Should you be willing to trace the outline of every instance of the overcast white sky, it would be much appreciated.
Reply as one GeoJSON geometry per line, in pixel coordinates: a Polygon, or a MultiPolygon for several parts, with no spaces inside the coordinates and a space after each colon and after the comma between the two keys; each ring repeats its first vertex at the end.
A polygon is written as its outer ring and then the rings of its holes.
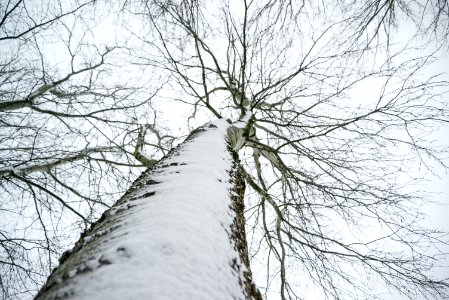
{"type": "MultiPolygon", "coordinates": [[[[434,204],[430,204],[423,209],[429,215],[424,224],[427,224],[433,228],[449,230],[449,174],[440,166],[435,165],[435,172],[440,178],[431,175],[427,176],[428,182],[422,188],[434,195],[433,200],[441,204],[438,205],[434,204]]],[[[449,62],[449,58],[443,54],[441,56],[441,60],[433,64],[429,70],[428,74],[443,73],[448,71],[449,62]]],[[[114,27],[107,24],[113,19],[109,19],[101,29],[102,33],[101,37],[105,41],[109,38],[113,38],[115,33],[107,29],[114,27]]],[[[449,144],[449,124],[446,128],[442,128],[439,132],[435,134],[440,141],[449,144]]],[[[175,109],[169,108],[166,106],[165,111],[171,110],[177,112],[177,114],[167,115],[165,119],[172,120],[179,120],[178,113],[180,112],[175,109]]],[[[449,268],[442,268],[437,271],[440,275],[449,277],[449,268]]],[[[392,295],[384,294],[384,299],[400,299],[398,295],[390,294],[392,295]]],[[[277,294],[272,294],[269,298],[271,300],[279,299],[277,294]]],[[[420,166],[416,165],[416,171],[420,172],[420,166]]],[[[449,104],[449,94],[446,99],[449,104]]],[[[446,73],[446,78],[449,78],[449,77],[446,73]]],[[[313,298],[316,299],[316,295],[314,295],[313,298]]],[[[369,89],[368,85],[365,89],[369,89]]],[[[172,107],[169,103],[168,107],[172,107]]]]}
{"type": "MultiPolygon", "coordinates": [[[[439,229],[444,229],[449,231],[449,175],[442,167],[435,165],[435,172],[440,178],[433,176],[428,176],[428,182],[425,186],[426,190],[436,196],[432,199],[442,204],[438,205],[433,204],[425,207],[424,210],[428,215],[428,219],[424,222],[432,227],[439,229]]],[[[442,55],[441,60],[434,64],[430,70],[429,68],[429,74],[448,72],[449,61],[449,57],[442,55]]],[[[102,33],[98,36],[101,36],[105,43],[108,39],[113,38],[116,32],[112,32],[115,27],[107,23],[99,29],[102,33]]],[[[449,145],[449,124],[446,128],[442,128],[436,135],[440,141],[444,142],[447,145],[449,145]]],[[[449,277],[449,267],[447,268],[442,268],[438,270],[439,274],[444,276],[449,277]]],[[[391,295],[391,299],[388,295],[383,298],[387,299],[398,300],[397,295],[391,295]]],[[[278,299],[278,295],[273,295],[268,299],[273,300],[278,299]]],[[[446,100],[449,104],[449,95],[446,95],[446,100]]],[[[107,19],[108,23],[114,19],[107,19]]],[[[418,172],[420,166],[416,166],[418,172]]],[[[446,73],[446,78],[449,79],[449,77],[446,73]]],[[[166,119],[170,119],[169,115],[166,119]]],[[[55,52],[59,52],[56,49],[55,52]]],[[[176,119],[176,117],[171,119],[176,119]]]]}

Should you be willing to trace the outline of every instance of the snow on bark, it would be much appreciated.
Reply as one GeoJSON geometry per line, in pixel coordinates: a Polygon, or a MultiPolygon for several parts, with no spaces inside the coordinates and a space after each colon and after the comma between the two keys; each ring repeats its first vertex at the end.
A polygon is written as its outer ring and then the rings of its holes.
{"type": "Polygon", "coordinates": [[[156,165],[140,176],[127,193],[88,230],[84,233],[71,252],[62,256],[60,266],[53,271],[46,284],[35,299],[153,299],[262,299],[252,282],[248,259],[243,214],[243,201],[244,183],[239,171],[237,154],[232,152],[227,140],[228,123],[220,119],[193,132],[187,140],[156,165]]]}

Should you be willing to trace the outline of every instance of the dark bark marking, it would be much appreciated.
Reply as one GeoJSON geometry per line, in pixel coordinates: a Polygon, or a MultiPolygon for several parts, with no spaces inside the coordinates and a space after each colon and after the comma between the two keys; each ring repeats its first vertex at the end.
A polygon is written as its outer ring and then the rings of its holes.
{"type": "Polygon", "coordinates": [[[154,193],[156,192],[152,191],[150,192],[146,192],[145,194],[135,197],[132,198],[128,201],[133,201],[144,198],[150,197],[156,194],[154,193]]]}
{"type": "Polygon", "coordinates": [[[160,184],[161,182],[156,181],[152,179],[150,179],[146,181],[145,184],[147,185],[151,185],[160,184]]]}
{"type": "Polygon", "coordinates": [[[176,162],[174,162],[169,164],[164,164],[158,167],[159,168],[166,168],[172,166],[177,166],[180,164],[176,162]]]}
{"type": "Polygon", "coordinates": [[[109,265],[113,263],[107,258],[103,255],[99,258],[98,262],[99,260],[100,265],[109,265]]]}

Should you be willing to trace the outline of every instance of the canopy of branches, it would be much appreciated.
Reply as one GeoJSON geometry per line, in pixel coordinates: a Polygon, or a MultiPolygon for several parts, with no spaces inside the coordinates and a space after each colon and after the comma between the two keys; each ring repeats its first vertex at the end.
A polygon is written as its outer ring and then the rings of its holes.
{"type": "Polygon", "coordinates": [[[44,0],[39,3],[22,0],[8,0],[0,3],[0,282],[3,300],[31,298],[56,264],[59,256],[77,236],[123,193],[144,167],[152,165],[193,129],[210,120],[221,118],[245,124],[234,136],[247,182],[247,225],[253,269],[262,293],[274,299],[298,299],[315,293],[317,298],[346,299],[381,297],[378,291],[387,288],[411,298],[448,296],[448,281],[432,276],[431,267],[440,264],[448,249],[446,233],[420,226],[421,206],[426,197],[415,184],[437,163],[445,167],[447,147],[434,141],[433,132],[449,122],[447,76],[430,73],[430,67],[443,56],[448,47],[449,5],[446,0],[411,1],[393,0],[336,1],[130,0],[114,1],[88,0],[76,1],[44,0]]]}

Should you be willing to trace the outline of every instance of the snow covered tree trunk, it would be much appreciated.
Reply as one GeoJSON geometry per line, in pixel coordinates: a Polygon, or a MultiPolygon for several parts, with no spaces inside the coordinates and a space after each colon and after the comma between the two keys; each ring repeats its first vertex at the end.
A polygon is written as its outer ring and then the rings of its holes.
{"type": "Polygon", "coordinates": [[[263,299],[251,279],[246,241],[243,198],[245,188],[243,177],[240,171],[238,157],[229,144],[228,132],[229,124],[222,119],[195,130],[180,146],[173,150],[156,165],[142,174],[123,197],[80,237],[72,250],[61,257],[60,262],[36,297],[36,299],[180,299],[263,299]]]}

